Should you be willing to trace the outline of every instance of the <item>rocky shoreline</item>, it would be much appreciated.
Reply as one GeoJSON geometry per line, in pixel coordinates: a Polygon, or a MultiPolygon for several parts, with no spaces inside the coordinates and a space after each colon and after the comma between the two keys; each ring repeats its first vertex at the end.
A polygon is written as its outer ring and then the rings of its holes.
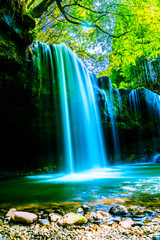
{"type": "Polygon", "coordinates": [[[70,239],[81,240],[90,240],[94,239],[97,240],[110,239],[121,240],[125,239],[138,240],[160,240],[160,209],[148,210],[143,207],[132,206],[130,207],[126,207],[122,205],[113,204],[108,211],[100,211],[102,210],[94,211],[89,205],[83,204],[73,211],[67,211],[62,208],[44,209],[37,209],[32,212],[31,211],[21,210],[12,207],[7,213],[5,209],[1,209],[0,220],[0,240],[17,239],[26,240],[33,239],[72,240],[70,239]]]}

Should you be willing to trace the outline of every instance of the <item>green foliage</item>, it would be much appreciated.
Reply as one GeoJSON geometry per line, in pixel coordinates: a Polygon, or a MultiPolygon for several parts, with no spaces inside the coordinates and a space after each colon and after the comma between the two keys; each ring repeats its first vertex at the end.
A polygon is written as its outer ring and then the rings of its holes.
{"type": "Polygon", "coordinates": [[[160,4],[158,0],[151,1],[149,0],[136,0],[128,1],[126,0],[124,6],[124,7],[117,8],[117,12],[120,16],[116,18],[116,23],[114,29],[115,33],[121,34],[124,30],[122,29],[127,29],[128,33],[125,35],[118,38],[113,39],[113,47],[112,51],[109,56],[110,58],[110,62],[109,67],[105,73],[111,77],[113,82],[117,80],[119,84],[119,77],[123,78],[125,82],[132,82],[132,86],[135,87],[142,84],[149,88],[148,83],[148,79],[151,78],[149,70],[149,65],[148,61],[151,60],[152,61],[158,57],[160,52],[160,43],[159,38],[160,30],[159,26],[160,10],[160,4]]]}
{"type": "Polygon", "coordinates": [[[38,41],[57,44],[64,43],[72,49],[85,63],[91,71],[101,76],[108,75],[112,81],[122,88],[134,88],[138,86],[144,86],[149,88],[153,85],[147,82],[151,77],[148,60],[150,59],[156,75],[156,79],[159,79],[159,72],[158,68],[159,62],[155,63],[160,53],[160,43],[159,39],[160,31],[159,25],[160,13],[160,2],[157,0],[133,0],[105,1],[101,0],[97,1],[79,0],[76,1],[72,0],[57,1],[45,0],[25,0],[24,6],[27,13],[37,18],[37,27],[35,36],[38,41]]]}

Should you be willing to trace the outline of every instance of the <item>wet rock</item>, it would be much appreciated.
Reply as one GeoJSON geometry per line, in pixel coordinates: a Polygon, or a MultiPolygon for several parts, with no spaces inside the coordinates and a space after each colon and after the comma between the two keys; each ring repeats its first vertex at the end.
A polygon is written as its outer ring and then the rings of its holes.
{"type": "Polygon", "coordinates": [[[150,216],[155,216],[155,212],[153,211],[147,210],[144,212],[150,216]]]}
{"type": "Polygon", "coordinates": [[[56,213],[62,216],[65,214],[63,210],[59,209],[54,209],[53,213],[56,213]]]}
{"type": "Polygon", "coordinates": [[[74,224],[79,225],[87,223],[87,219],[83,216],[79,214],[77,214],[70,212],[72,213],[69,213],[65,215],[60,219],[59,219],[57,223],[58,223],[58,225],[65,227],[69,225],[73,225],[74,224]]]}
{"type": "Polygon", "coordinates": [[[84,210],[85,213],[91,208],[87,205],[85,204],[80,207],[84,210]]]}
{"type": "Polygon", "coordinates": [[[39,223],[44,226],[45,225],[49,225],[50,224],[48,219],[41,219],[40,218],[39,223]]]}
{"type": "Polygon", "coordinates": [[[160,240],[160,235],[158,236],[154,236],[153,235],[152,240],[160,240]]]}
{"type": "Polygon", "coordinates": [[[78,207],[77,214],[79,214],[84,215],[84,211],[82,207],[80,207],[79,209],[78,207]]]}
{"type": "Polygon", "coordinates": [[[133,227],[137,226],[141,227],[145,225],[141,222],[134,222],[133,227]]]}
{"type": "Polygon", "coordinates": [[[95,212],[91,215],[95,220],[102,220],[103,221],[108,219],[112,216],[107,212],[99,211],[95,212]]]}
{"type": "Polygon", "coordinates": [[[158,222],[159,223],[160,222],[160,218],[158,216],[157,218],[153,218],[152,221],[154,222],[158,222]]]}
{"type": "Polygon", "coordinates": [[[118,223],[121,222],[121,217],[117,217],[113,218],[114,221],[118,223]]]}
{"type": "Polygon", "coordinates": [[[50,213],[49,216],[49,218],[51,222],[55,222],[59,220],[59,218],[60,220],[62,216],[56,213],[50,213]]]}
{"type": "Polygon", "coordinates": [[[129,218],[125,220],[120,222],[120,225],[125,228],[130,228],[134,223],[134,221],[130,218],[129,218]]]}
{"type": "Polygon", "coordinates": [[[143,211],[138,211],[132,215],[133,220],[134,219],[138,219],[145,218],[146,217],[146,213],[143,211]]]}
{"type": "Polygon", "coordinates": [[[109,211],[110,214],[117,215],[123,215],[121,216],[126,215],[128,214],[128,210],[126,209],[127,208],[122,205],[114,205],[116,206],[112,206],[109,211]]]}
{"type": "Polygon", "coordinates": [[[34,213],[24,212],[18,211],[16,212],[15,212],[11,219],[15,222],[18,223],[30,224],[34,222],[36,219],[37,221],[37,215],[33,214],[34,213]]]}
{"type": "Polygon", "coordinates": [[[6,217],[10,217],[14,216],[15,212],[16,212],[18,211],[14,208],[12,208],[7,212],[6,217]]]}

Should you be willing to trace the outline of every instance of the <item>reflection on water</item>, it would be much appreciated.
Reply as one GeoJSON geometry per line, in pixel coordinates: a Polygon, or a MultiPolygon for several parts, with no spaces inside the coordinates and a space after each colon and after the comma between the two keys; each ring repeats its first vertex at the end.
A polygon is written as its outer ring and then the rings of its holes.
{"type": "Polygon", "coordinates": [[[160,165],[129,165],[127,166],[120,166],[112,168],[102,169],[97,169],[93,172],[84,172],[80,174],[62,175],[64,174],[54,174],[31,176],[4,180],[0,182],[0,203],[22,204],[31,203],[65,202],[90,202],[100,201],[104,202],[111,199],[127,198],[127,201],[136,204],[142,204],[143,200],[146,204],[156,202],[156,199],[160,197],[160,179],[159,175],[160,171],[160,165]]]}

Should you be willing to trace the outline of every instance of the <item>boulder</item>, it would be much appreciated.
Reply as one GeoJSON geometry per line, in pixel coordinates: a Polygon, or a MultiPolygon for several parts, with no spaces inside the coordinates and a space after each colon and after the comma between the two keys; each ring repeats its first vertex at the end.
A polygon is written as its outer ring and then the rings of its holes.
{"type": "Polygon", "coordinates": [[[123,215],[121,216],[126,215],[128,214],[128,210],[126,209],[127,208],[122,205],[114,205],[116,206],[112,206],[109,211],[110,214],[117,215],[123,215]]]}
{"type": "Polygon", "coordinates": [[[62,216],[56,213],[50,213],[49,216],[51,222],[55,222],[60,219],[61,219],[62,216]]]}
{"type": "Polygon", "coordinates": [[[10,218],[14,221],[13,222],[19,223],[30,224],[34,222],[36,219],[37,221],[37,215],[33,214],[34,213],[24,212],[18,211],[16,212],[15,212],[13,216],[10,218]]]}
{"type": "Polygon", "coordinates": [[[87,219],[83,216],[79,214],[74,213],[70,212],[72,213],[69,213],[65,215],[60,219],[58,221],[58,225],[65,227],[69,225],[73,225],[74,224],[79,225],[87,223],[87,219]]]}

